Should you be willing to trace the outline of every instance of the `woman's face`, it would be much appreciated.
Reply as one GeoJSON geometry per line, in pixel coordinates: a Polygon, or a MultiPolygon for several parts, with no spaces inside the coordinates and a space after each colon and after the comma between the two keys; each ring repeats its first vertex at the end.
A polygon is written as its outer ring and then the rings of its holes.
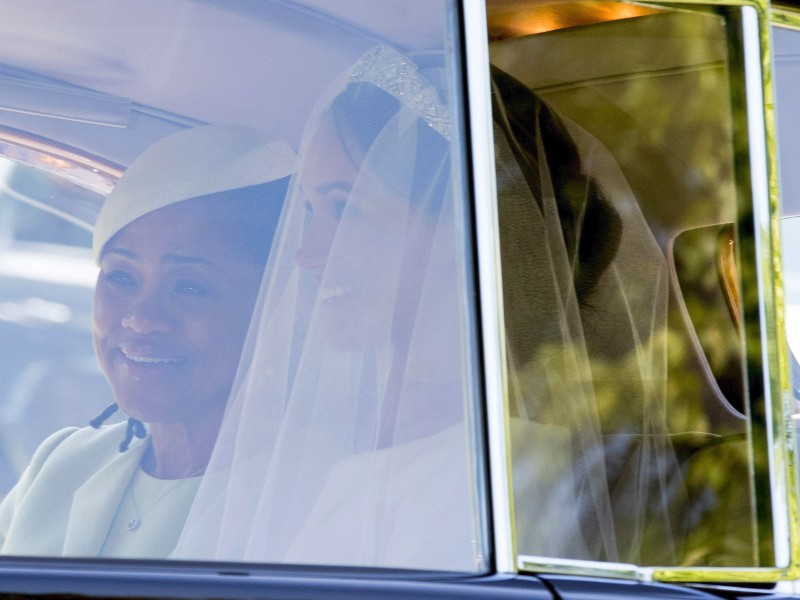
{"type": "Polygon", "coordinates": [[[320,282],[318,305],[331,345],[342,350],[362,349],[384,343],[390,334],[398,300],[398,294],[408,282],[409,274],[404,264],[409,258],[407,245],[419,224],[407,201],[388,190],[379,176],[364,168],[358,171],[344,150],[331,121],[324,121],[309,147],[299,178],[307,203],[308,216],[302,244],[294,257],[298,266],[313,273],[320,282]]]}
{"type": "Polygon", "coordinates": [[[232,385],[263,270],[234,252],[225,241],[236,232],[221,230],[210,204],[201,200],[190,200],[165,207],[141,217],[125,227],[110,240],[103,251],[95,294],[93,335],[96,353],[121,408],[130,416],[146,422],[185,422],[219,417],[224,408],[232,385]]]}

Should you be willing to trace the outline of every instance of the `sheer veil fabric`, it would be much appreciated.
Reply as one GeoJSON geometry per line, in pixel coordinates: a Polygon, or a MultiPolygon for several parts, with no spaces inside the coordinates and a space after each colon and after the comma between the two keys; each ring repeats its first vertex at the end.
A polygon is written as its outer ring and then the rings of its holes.
{"type": "Polygon", "coordinates": [[[667,315],[669,295],[667,261],[617,163],[597,139],[557,113],[509,75],[493,67],[493,104],[511,421],[536,422],[538,435],[556,436],[545,460],[553,460],[549,470],[543,470],[527,435],[512,435],[512,451],[517,547],[521,554],[644,564],[678,564],[685,531],[686,495],[679,465],[667,425],[667,315]],[[536,494],[545,497],[544,501],[530,502],[536,494]]]}
{"type": "MultiPolygon", "coordinates": [[[[409,58],[377,46],[330,87],[309,120],[299,154],[299,161],[268,263],[236,381],[215,450],[174,556],[178,558],[355,565],[470,571],[486,569],[476,439],[474,374],[464,212],[457,143],[458,128],[450,124],[446,90],[409,58]],[[342,103],[357,107],[360,95],[391,107],[376,121],[365,107],[341,120],[342,103]],[[318,176],[326,163],[341,176],[332,182],[318,176]]],[[[665,419],[664,327],[667,297],[666,262],[613,158],[589,134],[553,114],[542,104],[524,119],[502,79],[495,89],[495,131],[509,371],[509,390],[517,547],[521,554],[618,561],[656,561],[676,554],[681,534],[673,515],[682,493],[665,419]],[[616,410],[608,394],[629,403],[616,410]],[[576,169],[565,173],[565,151],[576,169]],[[572,183],[577,194],[562,193],[572,183]]]]}
{"type": "Polygon", "coordinates": [[[174,556],[180,558],[358,565],[473,571],[480,565],[479,525],[474,497],[472,431],[465,407],[474,395],[468,361],[470,354],[460,198],[456,197],[446,90],[439,91],[411,60],[387,48],[377,46],[330,87],[309,120],[299,154],[298,174],[292,184],[266,271],[236,382],[212,459],[174,556]],[[334,162],[331,146],[341,147],[345,159],[332,182],[308,183],[320,165],[334,162]],[[363,96],[367,112],[378,103],[384,112],[372,119],[357,108],[363,96]],[[314,200],[323,187],[323,201],[314,200]]]}

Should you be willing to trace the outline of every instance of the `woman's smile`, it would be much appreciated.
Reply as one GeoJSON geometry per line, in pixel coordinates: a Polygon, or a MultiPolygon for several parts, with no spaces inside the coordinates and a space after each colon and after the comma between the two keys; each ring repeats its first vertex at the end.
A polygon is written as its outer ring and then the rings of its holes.
{"type": "Polygon", "coordinates": [[[161,355],[144,350],[139,350],[123,347],[120,350],[125,359],[136,364],[155,365],[175,365],[184,363],[187,359],[183,356],[175,356],[161,355]]]}

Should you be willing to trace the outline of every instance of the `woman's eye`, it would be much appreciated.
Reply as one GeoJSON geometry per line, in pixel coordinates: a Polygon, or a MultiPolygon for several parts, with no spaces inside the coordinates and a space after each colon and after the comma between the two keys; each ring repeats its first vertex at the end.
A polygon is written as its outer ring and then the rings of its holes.
{"type": "Polygon", "coordinates": [[[103,274],[104,280],[116,287],[134,287],[135,282],[131,274],[124,271],[116,270],[103,274]]]}
{"type": "Polygon", "coordinates": [[[193,281],[184,280],[176,282],[175,291],[181,294],[197,297],[205,297],[213,295],[211,290],[205,286],[193,281]]]}

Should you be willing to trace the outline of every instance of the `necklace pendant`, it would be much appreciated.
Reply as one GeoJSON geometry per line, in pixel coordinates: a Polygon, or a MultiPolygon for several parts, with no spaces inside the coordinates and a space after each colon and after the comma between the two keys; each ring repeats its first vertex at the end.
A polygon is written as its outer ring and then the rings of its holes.
{"type": "Polygon", "coordinates": [[[134,531],[139,528],[141,522],[140,518],[136,517],[131,519],[127,522],[126,529],[129,531],[134,531]]]}

